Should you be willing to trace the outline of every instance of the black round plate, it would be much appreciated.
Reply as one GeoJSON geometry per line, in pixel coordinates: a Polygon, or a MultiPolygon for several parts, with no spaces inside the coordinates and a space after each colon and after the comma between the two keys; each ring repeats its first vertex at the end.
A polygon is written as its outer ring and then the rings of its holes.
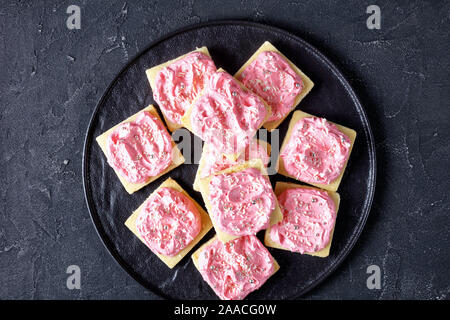
{"type": "MultiPolygon", "coordinates": [[[[98,135],[150,104],[154,102],[145,73],[146,69],[202,46],[208,47],[217,67],[222,67],[232,74],[243,64],[264,41],[270,41],[316,83],[313,89],[300,105],[301,110],[354,129],[358,134],[351,157],[339,190],[342,199],[336,224],[330,256],[324,259],[275,249],[269,249],[282,268],[259,289],[247,296],[252,299],[293,299],[301,296],[331,274],[353,247],[362,230],[369,213],[375,188],[375,156],[374,141],[367,117],[353,90],[343,76],[332,63],[313,47],[298,37],[277,28],[250,22],[234,21],[223,21],[203,24],[187,28],[169,35],[151,45],[126,66],[111,84],[95,109],[88,128],[84,146],[83,175],[86,200],[94,224],[105,246],[122,267],[141,284],[162,297],[176,299],[217,299],[216,295],[197,271],[188,255],[172,270],[167,267],[136,237],[123,225],[127,218],[146,198],[154,189],[170,176],[180,183],[199,203],[203,204],[200,194],[193,190],[192,186],[197,168],[196,164],[185,164],[165,175],[132,195],[127,193],[110,167],[95,140],[98,135]]],[[[280,125],[280,138],[284,138],[291,116],[280,125]]],[[[290,180],[278,174],[270,177],[272,183],[290,180]]],[[[211,238],[213,230],[201,242],[211,238]]]]}

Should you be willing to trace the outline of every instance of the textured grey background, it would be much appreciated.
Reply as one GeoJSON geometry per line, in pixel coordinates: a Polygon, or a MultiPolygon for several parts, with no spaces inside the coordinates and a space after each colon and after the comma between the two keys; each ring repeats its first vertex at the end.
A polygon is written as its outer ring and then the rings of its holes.
{"type": "Polygon", "coordinates": [[[310,299],[343,298],[378,299],[406,298],[448,299],[450,293],[449,200],[450,180],[450,76],[450,1],[444,1],[123,1],[75,1],[2,1],[0,7],[0,299],[147,299],[155,297],[135,282],[115,263],[101,243],[90,220],[83,194],[81,168],[83,141],[89,118],[103,92],[121,68],[151,42],[176,29],[200,22],[222,19],[241,19],[265,23],[283,28],[300,36],[317,47],[339,66],[356,90],[370,118],[377,145],[378,166],[377,187],[373,208],[365,229],[354,250],[331,277],[304,298],[310,299]],[[378,264],[382,271],[382,289],[369,291],[366,286],[366,267],[372,264],[378,264]],[[81,290],[66,289],[66,267],[72,264],[79,265],[82,273],[81,290]],[[382,14],[382,30],[368,30],[366,8],[370,4],[380,5],[382,14]],[[73,3],[81,7],[81,30],[68,30],[66,8],[73,3]]]}

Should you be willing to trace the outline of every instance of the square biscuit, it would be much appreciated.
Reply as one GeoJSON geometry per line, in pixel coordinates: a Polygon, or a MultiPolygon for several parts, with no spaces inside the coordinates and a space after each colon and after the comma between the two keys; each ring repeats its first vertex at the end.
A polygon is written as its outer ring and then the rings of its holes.
{"type": "MultiPolygon", "coordinates": [[[[217,240],[217,235],[214,236],[214,237],[209,240],[205,243],[193,253],[191,257],[195,267],[200,272],[198,263],[199,257],[200,255],[207,246],[217,240]]],[[[274,268],[273,272],[269,278],[266,281],[277,272],[280,268],[279,264],[278,263],[274,258],[272,255],[271,255],[274,266],[274,268]]]]}
{"type": "MultiPolygon", "coordinates": [[[[202,155],[201,156],[193,185],[193,189],[196,191],[200,191],[200,187],[199,184],[201,177],[201,173],[205,165],[206,160],[204,155],[208,152],[208,145],[205,143],[203,147],[202,155]]],[[[257,144],[259,144],[265,148],[270,159],[271,150],[271,147],[269,143],[263,140],[255,139],[257,144]]]]}
{"type": "MultiPolygon", "coordinates": [[[[195,266],[198,271],[199,269],[198,262],[199,256],[206,246],[207,246],[213,242],[216,241],[217,237],[217,233],[216,235],[205,243],[193,253],[191,257],[195,266]]],[[[272,274],[272,275],[280,269],[280,267],[277,261],[272,257],[274,264],[274,271],[272,274]]]]}
{"type": "MultiPolygon", "coordinates": [[[[297,188],[314,189],[321,190],[318,188],[292,183],[282,182],[277,182],[275,188],[275,193],[277,197],[285,191],[285,190],[297,188]]],[[[332,231],[331,231],[329,243],[322,249],[316,252],[310,252],[312,253],[304,252],[306,254],[323,258],[329,256],[334,230],[334,225],[332,231]]],[[[265,231],[264,244],[269,247],[290,251],[289,249],[283,247],[277,243],[273,241],[270,237],[270,228],[265,231]]],[[[340,195],[334,191],[320,190],[322,191],[326,191],[333,201],[335,205],[336,217],[338,212],[340,201],[340,195]]]]}
{"type": "MultiPolygon", "coordinates": [[[[304,118],[311,117],[316,117],[314,116],[298,110],[294,112],[291,120],[289,126],[287,133],[283,141],[280,151],[280,156],[289,141],[294,127],[297,122],[304,118]]],[[[329,184],[325,184],[313,183],[302,181],[309,184],[317,187],[323,189],[331,191],[337,191],[345,171],[349,159],[348,158],[342,170],[340,175],[333,181],[329,184]]],[[[327,121],[336,125],[339,130],[346,135],[347,135],[351,142],[349,153],[349,157],[350,159],[352,149],[357,135],[354,130],[332,122],[327,120],[327,121]]],[[[294,179],[300,181],[295,177],[289,174],[286,170],[283,161],[279,155],[276,166],[278,173],[283,175],[294,179]]]]}
{"type": "MultiPolygon", "coordinates": [[[[202,195],[204,202],[208,212],[211,212],[211,205],[209,199],[209,183],[212,177],[216,175],[239,172],[249,168],[253,168],[257,169],[270,181],[268,177],[267,171],[264,165],[260,159],[255,159],[237,165],[215,173],[211,176],[201,179],[199,183],[200,191],[202,195]]],[[[210,215],[212,222],[218,237],[222,242],[226,242],[235,239],[241,236],[232,235],[222,231],[219,229],[211,215],[210,215]]],[[[271,213],[269,225],[273,225],[281,221],[283,217],[282,213],[279,207],[276,197],[275,198],[276,205],[275,208],[271,213]]]]}
{"type": "MultiPolygon", "coordinates": [[[[195,104],[195,102],[203,96],[203,92],[195,98],[190,107],[185,113],[181,120],[183,124],[183,126],[193,133],[195,134],[192,129],[190,118],[192,111],[193,107],[195,104]]],[[[262,126],[266,121],[271,114],[271,108],[263,99],[258,96],[264,104],[264,105],[266,109],[266,115],[260,126],[256,129],[255,134],[262,126]]],[[[241,151],[233,154],[226,154],[227,157],[236,159],[241,151]]],[[[241,82],[234,78],[234,79],[239,85],[243,90],[248,91],[248,90],[241,82]]],[[[224,69],[220,68],[216,71],[219,72],[223,72],[227,73],[224,69]]]]}
{"type": "MultiPolygon", "coordinates": [[[[198,235],[183,249],[176,255],[172,257],[168,256],[152,251],[156,255],[171,269],[186,256],[189,252],[208,232],[212,228],[212,224],[208,214],[176,181],[171,178],[168,178],[155,190],[153,192],[147,199],[156,192],[160,189],[165,187],[174,189],[182,193],[189,199],[194,203],[200,214],[202,223],[200,231],[198,235]]],[[[137,236],[145,245],[145,242],[139,233],[136,227],[136,221],[139,215],[140,211],[143,207],[146,200],[139,207],[138,209],[134,211],[130,217],[126,220],[125,224],[135,236],[137,236]]]]}
{"type": "MultiPolygon", "coordinates": [[[[146,182],[140,183],[131,183],[125,180],[117,170],[113,168],[120,181],[128,193],[131,194],[147,185],[157,179],[161,176],[172,170],[182,164],[185,160],[183,156],[174,141],[172,139],[172,163],[162,172],[156,176],[150,177],[146,182]]],[[[149,106],[116,125],[102,134],[96,138],[96,140],[106,157],[107,141],[108,137],[114,130],[117,127],[121,124],[128,122],[133,122],[141,112],[147,111],[158,118],[161,121],[157,111],[153,105],[149,105],[149,106]]]]}
{"type": "MultiPolygon", "coordinates": [[[[176,58],[161,64],[148,69],[145,71],[151,88],[154,93],[155,89],[155,80],[157,75],[161,70],[175,62],[182,59],[188,55],[194,52],[200,52],[206,55],[211,58],[208,50],[206,46],[202,47],[187,53],[176,58]]],[[[172,122],[165,116],[163,112],[161,112],[167,125],[168,129],[172,132],[182,127],[183,125],[172,122]]]]}
{"type": "Polygon", "coordinates": [[[265,41],[241,68],[236,72],[235,77],[238,78],[242,73],[258,56],[262,52],[269,51],[277,53],[284,58],[289,65],[301,78],[304,86],[302,90],[296,97],[290,111],[280,119],[264,123],[263,126],[265,128],[269,131],[272,131],[280,125],[284,120],[297,106],[306,95],[310,92],[314,85],[311,79],[307,76],[292,62],[285,56],[274,46],[269,42],[265,41]]]}

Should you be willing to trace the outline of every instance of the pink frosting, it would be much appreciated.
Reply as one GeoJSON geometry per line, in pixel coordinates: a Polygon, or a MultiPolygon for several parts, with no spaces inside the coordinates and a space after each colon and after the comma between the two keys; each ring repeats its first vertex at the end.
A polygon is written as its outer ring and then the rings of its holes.
{"type": "Polygon", "coordinates": [[[161,121],[155,116],[147,111],[139,113],[135,121],[123,123],[113,130],[108,137],[106,146],[108,163],[128,182],[133,183],[142,183],[164,171],[172,162],[171,154],[172,148],[172,144],[171,137],[161,121]]]}
{"type": "Polygon", "coordinates": [[[248,145],[258,129],[262,124],[267,114],[267,111],[263,102],[258,96],[243,88],[240,85],[232,76],[225,72],[216,72],[211,76],[203,94],[193,103],[190,120],[193,132],[213,148],[218,153],[224,153],[229,154],[241,152],[248,145]]]}
{"type": "Polygon", "coordinates": [[[255,236],[244,236],[224,243],[217,239],[204,247],[199,256],[198,263],[199,270],[203,278],[213,289],[218,296],[223,300],[242,300],[251,292],[257,290],[271,276],[274,271],[274,264],[273,259],[268,251],[255,236]]]}
{"type": "Polygon", "coordinates": [[[258,169],[252,168],[248,168],[238,172],[220,174],[212,177],[209,184],[209,199],[211,206],[211,216],[220,230],[234,236],[253,235],[259,231],[268,228],[271,214],[276,205],[276,199],[269,181],[258,169]]]}
{"type": "Polygon", "coordinates": [[[209,76],[217,70],[211,58],[205,54],[200,52],[193,52],[163,68],[157,75],[155,80],[154,97],[167,119],[174,123],[181,124],[181,118],[194,100],[203,89],[209,76]]]}
{"type": "Polygon", "coordinates": [[[334,227],[336,217],[335,204],[331,197],[325,191],[309,188],[294,188],[286,190],[278,196],[278,201],[283,214],[283,220],[277,224],[271,227],[270,234],[271,239],[283,247],[295,252],[305,253],[304,252],[312,253],[320,250],[326,247],[330,240],[331,234],[334,227]]]}
{"type": "Polygon", "coordinates": [[[201,217],[199,212],[194,203],[182,193],[172,188],[163,187],[149,197],[146,201],[144,206],[140,211],[139,215],[136,221],[136,228],[147,246],[153,251],[160,254],[168,256],[174,256],[187,246],[199,233],[201,228],[201,217]]]}
{"type": "Polygon", "coordinates": [[[253,92],[263,98],[272,108],[272,114],[267,121],[274,121],[283,118],[292,108],[294,104],[295,98],[299,95],[303,88],[303,82],[301,77],[296,73],[282,56],[276,52],[267,51],[263,51],[245,68],[238,78],[243,84],[253,92]]]}
{"type": "Polygon", "coordinates": [[[281,152],[280,156],[288,173],[297,179],[309,183],[329,184],[337,178],[341,173],[348,159],[350,150],[351,143],[350,139],[333,124],[322,118],[312,117],[307,117],[300,120],[296,123],[291,133],[291,136],[287,144],[281,152]]]}
{"type": "Polygon", "coordinates": [[[202,169],[200,177],[204,178],[209,176],[216,172],[226,169],[230,167],[249,160],[256,159],[261,159],[266,167],[270,159],[265,146],[255,142],[251,142],[246,148],[243,153],[241,153],[236,161],[228,158],[223,154],[218,155],[211,150],[207,146],[204,150],[205,153],[202,155],[203,159],[202,160],[204,165],[202,169]]]}

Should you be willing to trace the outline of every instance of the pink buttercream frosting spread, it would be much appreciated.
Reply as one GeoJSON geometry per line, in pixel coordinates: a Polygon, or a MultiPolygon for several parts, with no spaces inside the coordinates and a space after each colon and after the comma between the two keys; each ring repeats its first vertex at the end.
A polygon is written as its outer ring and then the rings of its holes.
{"type": "Polygon", "coordinates": [[[220,230],[234,236],[253,235],[259,231],[268,228],[271,214],[276,205],[276,198],[269,181],[258,169],[252,168],[248,168],[241,171],[237,172],[219,174],[211,177],[209,184],[209,199],[211,206],[211,215],[220,230]]]}
{"type": "Polygon", "coordinates": [[[256,159],[261,159],[266,167],[270,159],[265,146],[260,144],[256,142],[251,142],[245,149],[238,157],[236,161],[227,157],[223,154],[218,155],[211,150],[207,147],[204,151],[205,152],[202,156],[204,161],[200,177],[204,178],[209,176],[216,172],[226,169],[230,167],[249,160],[256,159]]]}
{"type": "Polygon", "coordinates": [[[272,113],[267,121],[274,121],[283,118],[293,107],[295,99],[301,92],[303,88],[303,83],[302,79],[291,67],[284,57],[276,52],[268,51],[263,51],[245,68],[238,78],[243,84],[253,92],[263,98],[272,108],[272,113]]]}
{"type": "Polygon", "coordinates": [[[329,122],[322,118],[312,117],[307,117],[300,120],[296,123],[291,133],[291,137],[281,152],[280,156],[288,173],[299,180],[309,183],[329,184],[339,176],[345,165],[349,155],[351,144],[349,137],[340,131],[337,126],[329,122]]]}
{"type": "Polygon", "coordinates": [[[244,236],[224,243],[217,239],[204,247],[199,256],[198,263],[199,270],[203,278],[213,289],[218,296],[223,300],[239,300],[243,299],[251,292],[256,290],[263,285],[266,280],[271,276],[274,271],[274,262],[269,252],[255,236],[244,236]]]}
{"type": "Polygon", "coordinates": [[[156,176],[162,172],[171,164],[172,160],[171,152],[172,150],[172,144],[171,137],[160,120],[148,111],[145,111],[140,113],[134,121],[121,124],[112,131],[107,140],[107,156],[108,162],[128,183],[141,183],[145,182],[151,177],[156,176]]]}
{"type": "Polygon", "coordinates": [[[209,56],[200,52],[192,52],[186,56],[172,63],[161,70],[157,75],[155,81],[155,89],[153,95],[156,102],[157,102],[167,119],[174,123],[181,124],[181,118],[197,96],[203,89],[209,76],[216,71],[215,64],[209,56]]]}
{"type": "Polygon", "coordinates": [[[278,201],[283,214],[283,220],[277,224],[271,227],[270,234],[271,239],[283,247],[295,252],[305,253],[304,252],[312,253],[320,250],[326,247],[330,240],[336,217],[335,205],[333,200],[325,191],[309,188],[294,188],[286,190],[278,196],[278,201]]]}
{"type": "Polygon", "coordinates": [[[191,126],[194,133],[211,146],[216,153],[224,153],[229,154],[241,152],[250,142],[257,130],[262,124],[267,114],[267,111],[261,98],[249,91],[241,87],[240,85],[232,76],[225,72],[219,71],[211,75],[203,94],[193,103],[190,118],[191,126]]]}
{"type": "Polygon", "coordinates": [[[168,256],[174,256],[187,246],[199,233],[201,228],[201,217],[199,212],[194,203],[186,196],[182,193],[172,188],[163,187],[149,197],[142,208],[136,221],[136,228],[147,246],[153,251],[160,254],[168,256]]]}

